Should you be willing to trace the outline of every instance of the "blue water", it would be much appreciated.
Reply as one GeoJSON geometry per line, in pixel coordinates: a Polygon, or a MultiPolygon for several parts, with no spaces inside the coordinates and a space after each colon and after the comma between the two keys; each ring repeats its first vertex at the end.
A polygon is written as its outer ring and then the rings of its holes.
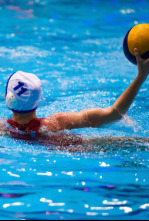
{"type": "MultiPolygon", "coordinates": [[[[0,56],[1,60],[0,71],[0,118],[11,118],[11,112],[6,108],[4,96],[6,81],[10,74],[18,70],[35,73],[42,81],[43,89],[43,96],[37,112],[38,117],[47,117],[53,113],[67,111],[73,112],[92,107],[106,107],[112,104],[134,79],[137,74],[137,67],[129,62],[124,56],[122,46],[123,37],[132,26],[139,23],[148,23],[149,17],[149,4],[147,0],[137,1],[108,0],[104,1],[98,0],[30,0],[0,0],[0,56]]],[[[149,142],[118,142],[102,145],[98,144],[93,146],[92,150],[81,153],[81,151],[74,152],[62,150],[52,150],[50,146],[46,147],[38,144],[30,144],[0,135],[0,219],[9,220],[31,219],[35,220],[44,219],[66,220],[71,219],[109,219],[113,220],[124,219],[149,219],[149,142]]],[[[148,89],[149,79],[147,79],[128,112],[128,116],[118,122],[98,128],[90,128],[73,130],[72,132],[87,138],[106,136],[149,138],[149,111],[149,93],[148,89]]]]}

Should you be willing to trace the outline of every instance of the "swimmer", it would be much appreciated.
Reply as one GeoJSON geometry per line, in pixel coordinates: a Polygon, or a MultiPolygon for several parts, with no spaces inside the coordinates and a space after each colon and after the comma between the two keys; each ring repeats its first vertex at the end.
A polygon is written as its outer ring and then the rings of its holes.
{"type": "Polygon", "coordinates": [[[149,73],[149,59],[141,59],[138,49],[134,49],[135,56],[137,61],[138,69],[138,74],[137,76],[130,85],[121,95],[116,101],[113,105],[106,108],[99,108],[85,109],[81,111],[74,113],[67,112],[61,113],[54,113],[50,116],[46,118],[37,118],[36,114],[36,110],[40,99],[42,94],[41,82],[36,76],[32,74],[19,71],[11,75],[9,78],[6,86],[5,99],[7,107],[11,110],[13,114],[11,119],[1,121],[0,124],[1,132],[6,132],[12,137],[16,137],[16,131],[22,131],[21,136],[27,135],[29,139],[33,140],[35,136],[38,137],[41,132],[41,128],[45,128],[45,131],[50,131],[52,135],[51,143],[58,145],[67,145],[78,144],[82,142],[81,138],[77,137],[76,139],[70,138],[69,134],[65,140],[63,134],[59,137],[53,133],[63,131],[68,128],[69,130],[77,128],[94,127],[99,127],[104,124],[111,123],[120,120],[127,111],[131,105],[137,94],[140,88],[146,79],[149,73]]]}

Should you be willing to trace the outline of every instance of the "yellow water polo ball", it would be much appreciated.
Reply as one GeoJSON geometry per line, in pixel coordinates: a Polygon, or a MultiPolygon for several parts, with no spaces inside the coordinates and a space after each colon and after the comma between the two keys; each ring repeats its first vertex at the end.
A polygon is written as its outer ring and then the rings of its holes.
{"type": "Polygon", "coordinates": [[[124,53],[128,60],[134,64],[137,64],[136,59],[134,55],[134,48],[136,48],[138,49],[140,54],[142,58],[147,59],[145,58],[149,58],[149,24],[138,24],[129,30],[126,34],[123,40],[123,49],[124,53]]]}

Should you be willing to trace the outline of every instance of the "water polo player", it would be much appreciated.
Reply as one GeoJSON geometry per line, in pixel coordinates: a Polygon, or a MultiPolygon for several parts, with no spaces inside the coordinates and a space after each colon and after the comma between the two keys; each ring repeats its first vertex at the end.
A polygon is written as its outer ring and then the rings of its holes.
{"type": "MultiPolygon", "coordinates": [[[[80,128],[89,127],[99,127],[104,124],[115,121],[120,120],[127,111],[132,103],[140,88],[143,83],[146,79],[148,75],[149,71],[149,59],[142,59],[137,49],[134,50],[138,66],[138,75],[126,90],[122,94],[116,101],[112,106],[105,108],[101,108],[85,109],[81,111],[74,113],[53,113],[50,117],[38,119],[36,115],[36,111],[40,99],[42,94],[41,83],[39,79],[35,75],[19,71],[10,76],[7,83],[5,97],[6,104],[9,109],[13,112],[12,118],[7,120],[7,127],[3,125],[3,129],[11,131],[10,135],[16,137],[16,131],[22,131],[20,139],[24,139],[26,135],[28,139],[33,139],[39,136],[41,128],[45,127],[44,128],[48,131],[54,132],[61,131],[68,129],[80,128]]],[[[56,144],[63,143],[63,137],[60,138],[54,134],[52,140],[51,138],[51,143],[56,144]]],[[[76,144],[82,141],[78,138],[71,140],[71,144],[76,144]]],[[[69,137],[67,137],[66,143],[64,142],[65,146],[69,144],[69,137]]]]}

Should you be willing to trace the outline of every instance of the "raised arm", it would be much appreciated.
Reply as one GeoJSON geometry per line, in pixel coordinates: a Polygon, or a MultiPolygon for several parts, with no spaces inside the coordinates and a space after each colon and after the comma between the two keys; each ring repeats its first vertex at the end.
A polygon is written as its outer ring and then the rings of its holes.
{"type": "Polygon", "coordinates": [[[98,127],[104,124],[112,122],[121,119],[122,115],[126,113],[132,103],[138,92],[141,86],[146,79],[149,73],[149,59],[142,59],[137,49],[133,49],[137,60],[138,68],[138,75],[130,85],[122,94],[116,101],[113,105],[107,108],[100,108],[86,109],[76,113],[59,113],[51,115],[50,117],[46,119],[46,124],[49,130],[57,131],[58,130],[70,129],[88,127],[98,127]]]}
{"type": "Polygon", "coordinates": [[[134,51],[136,58],[138,66],[138,74],[134,81],[131,84],[117,100],[114,104],[113,107],[114,108],[122,114],[125,114],[129,108],[137,94],[141,86],[146,79],[149,73],[149,59],[141,59],[141,58],[137,49],[134,49],[134,51]]]}

